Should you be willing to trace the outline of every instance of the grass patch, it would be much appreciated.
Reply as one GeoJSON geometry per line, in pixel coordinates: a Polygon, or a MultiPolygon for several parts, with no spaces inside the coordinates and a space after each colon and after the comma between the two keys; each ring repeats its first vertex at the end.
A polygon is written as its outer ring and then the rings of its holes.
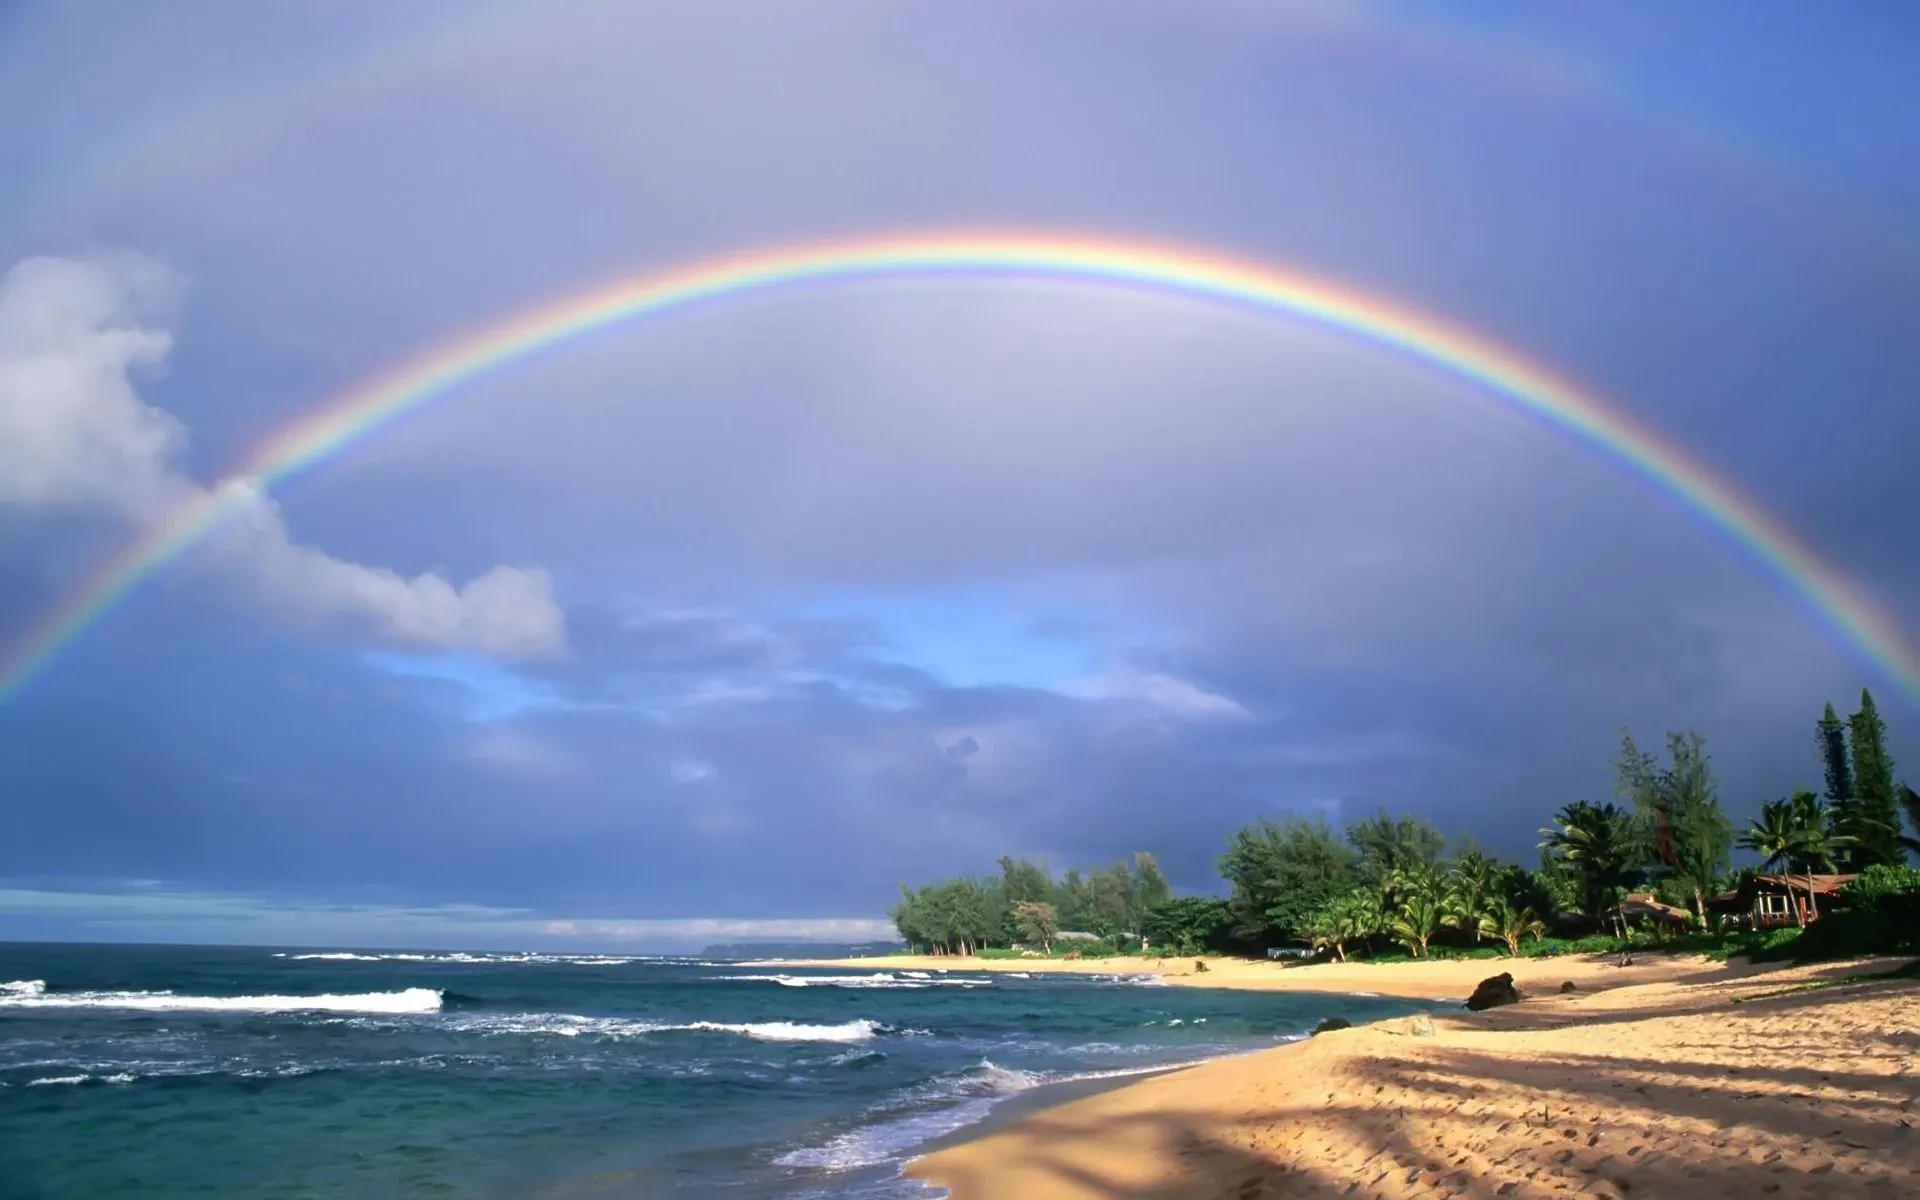
{"type": "Polygon", "coordinates": [[[1736,1004],[1786,995],[1873,982],[1907,979],[1920,979],[1920,959],[1916,959],[1904,965],[1885,971],[1853,974],[1828,980],[1811,981],[1749,996],[1733,998],[1732,1003],[1736,1004]]]}

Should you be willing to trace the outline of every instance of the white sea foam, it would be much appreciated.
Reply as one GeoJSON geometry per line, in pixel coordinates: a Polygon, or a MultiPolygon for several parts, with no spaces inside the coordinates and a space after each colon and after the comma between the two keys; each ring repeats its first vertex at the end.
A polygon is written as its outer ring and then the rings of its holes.
{"type": "Polygon", "coordinates": [[[272,955],[294,961],[345,961],[442,963],[470,965],[504,964],[509,965],[530,965],[551,964],[597,966],[616,966],[641,961],[680,961],[673,959],[644,956],[622,956],[587,954],[560,954],[533,952],[518,953],[420,952],[393,952],[363,953],[348,951],[290,953],[278,952],[272,955]]]}
{"type": "Polygon", "coordinates": [[[875,973],[870,975],[800,976],[785,974],[755,974],[716,976],[714,981],[735,982],[766,982],[793,988],[820,987],[890,989],[919,989],[933,986],[932,982],[924,979],[914,980],[900,978],[888,973],[875,973]]]}
{"type": "Polygon", "coordinates": [[[768,982],[791,988],[824,987],[858,989],[889,989],[916,990],[939,986],[975,987],[990,986],[991,981],[972,979],[933,979],[922,973],[902,973],[916,978],[907,978],[883,972],[869,975],[828,975],[812,976],[781,974],[758,974],[715,976],[714,981],[739,982],[768,982]]]}
{"type": "Polygon", "coordinates": [[[90,1008],[153,1011],[225,1011],[250,1013],[319,1012],[403,1014],[439,1012],[443,994],[431,988],[410,988],[403,991],[351,994],[233,996],[229,997],[177,995],[169,991],[147,992],[46,992],[43,987],[33,991],[8,989],[0,998],[0,1008],[90,1008]]]}
{"type": "Polygon", "coordinates": [[[45,982],[41,980],[26,980],[0,983],[0,999],[11,997],[30,997],[42,995],[45,990],[45,982]]]}
{"type": "Polygon", "coordinates": [[[85,1074],[80,1075],[40,1078],[28,1081],[27,1086],[68,1085],[82,1084],[88,1081],[92,1076],[85,1074]]]}
{"type": "Polygon", "coordinates": [[[1168,1065],[1076,1073],[1035,1072],[1004,1068],[984,1059],[975,1068],[959,1074],[940,1077],[906,1089],[867,1111],[876,1120],[836,1136],[818,1146],[797,1148],[774,1159],[781,1166],[837,1172],[881,1165],[905,1158],[912,1150],[934,1139],[984,1119],[995,1105],[1010,1097],[1045,1084],[1123,1077],[1169,1069],[1168,1065]]]}
{"type": "Polygon", "coordinates": [[[867,1018],[831,1025],[784,1022],[731,1023],[707,1021],[665,1022],[613,1017],[593,1017],[569,1014],[524,1013],[520,1014],[468,1014],[451,1017],[449,1024],[454,1029],[489,1034],[512,1034],[621,1039],[673,1033],[724,1033],[772,1042],[809,1042],[851,1044],[867,1041],[883,1033],[920,1034],[921,1030],[895,1030],[867,1018]]]}
{"type": "Polygon", "coordinates": [[[815,1025],[787,1022],[774,1022],[733,1024],[709,1022],[696,1022],[679,1028],[696,1031],[733,1033],[765,1041],[854,1043],[869,1040],[884,1028],[871,1020],[859,1019],[838,1025],[815,1025]]]}

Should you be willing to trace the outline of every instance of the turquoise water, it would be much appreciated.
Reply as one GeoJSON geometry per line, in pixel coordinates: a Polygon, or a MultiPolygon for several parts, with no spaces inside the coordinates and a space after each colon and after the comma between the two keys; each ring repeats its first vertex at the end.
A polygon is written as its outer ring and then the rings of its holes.
{"type": "Polygon", "coordinates": [[[691,960],[549,954],[417,953],[0,944],[0,1197],[546,1197],[927,1197],[897,1174],[917,1146],[984,1118],[997,1102],[1055,1081],[1115,1076],[1278,1044],[1334,1013],[1363,1021],[1416,1007],[1380,998],[1194,990],[1134,979],[778,971],[691,960]]]}

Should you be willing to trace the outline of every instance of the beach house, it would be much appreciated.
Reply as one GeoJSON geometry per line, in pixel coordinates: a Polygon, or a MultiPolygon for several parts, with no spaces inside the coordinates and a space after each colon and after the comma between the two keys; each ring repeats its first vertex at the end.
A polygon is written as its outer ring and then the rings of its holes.
{"type": "Polygon", "coordinates": [[[1730,916],[1740,924],[1757,930],[1803,924],[1817,919],[1831,908],[1835,895],[1848,883],[1858,877],[1854,874],[1773,875],[1757,874],[1747,879],[1737,888],[1714,897],[1708,901],[1708,909],[1730,916]]]}
{"type": "Polygon", "coordinates": [[[1684,908],[1664,903],[1649,893],[1630,893],[1621,904],[1621,915],[1628,921],[1657,923],[1672,932],[1686,932],[1694,927],[1694,915],[1684,908]]]}

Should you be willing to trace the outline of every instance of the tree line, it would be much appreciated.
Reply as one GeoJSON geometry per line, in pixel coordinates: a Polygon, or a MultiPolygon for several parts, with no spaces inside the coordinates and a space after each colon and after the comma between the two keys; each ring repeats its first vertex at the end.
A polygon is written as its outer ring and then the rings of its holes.
{"type": "Polygon", "coordinates": [[[890,913],[900,935],[917,951],[946,954],[969,954],[983,948],[1030,944],[1048,950],[1061,930],[1091,934],[1102,940],[1137,936],[1143,914],[1172,900],[1172,890],[1152,854],[1146,852],[1083,876],[1076,868],[1056,881],[1047,866],[1009,857],[999,859],[1000,875],[980,878],[962,876],[917,889],[902,886],[902,899],[890,913]]]}
{"type": "Polygon", "coordinates": [[[1336,958],[1393,944],[1419,958],[1436,944],[1497,945],[1516,955],[1525,940],[1554,933],[1627,932],[1622,900],[1636,888],[1691,913],[1699,928],[1709,925],[1707,900],[1741,878],[1730,868],[1735,847],[1758,854],[1763,869],[1799,876],[1904,864],[1909,852],[1920,853],[1920,794],[1896,779],[1884,725],[1870,693],[1863,690],[1859,710],[1843,720],[1828,703],[1813,740],[1826,785],[1766,802],[1746,829],[1738,831],[1722,805],[1703,736],[1691,730],[1668,733],[1662,753],[1644,749],[1627,733],[1614,760],[1615,801],[1566,803],[1540,828],[1539,859],[1532,868],[1486,854],[1467,839],[1449,855],[1447,837],[1423,819],[1379,813],[1336,830],[1323,820],[1263,818],[1234,832],[1219,863],[1228,898],[1173,896],[1151,853],[1087,875],[1072,870],[1056,882],[1046,865],[1003,857],[998,877],[954,879],[903,893],[891,916],[902,937],[918,951],[961,954],[1019,946],[1050,952],[1063,930],[1092,935],[1112,950],[1146,948],[1181,954],[1212,948],[1257,952],[1302,943],[1336,958]],[[1913,836],[1902,829],[1903,808],[1913,836]]]}

